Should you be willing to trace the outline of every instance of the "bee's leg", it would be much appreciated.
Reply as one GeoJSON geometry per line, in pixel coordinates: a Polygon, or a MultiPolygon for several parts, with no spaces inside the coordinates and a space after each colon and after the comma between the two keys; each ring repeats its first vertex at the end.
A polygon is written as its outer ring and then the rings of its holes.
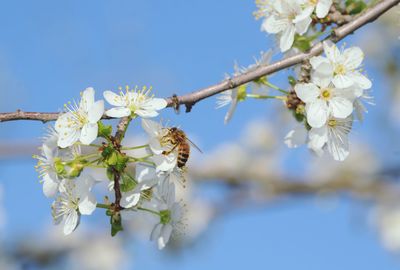
{"type": "Polygon", "coordinates": [[[174,151],[177,147],[179,144],[175,144],[173,148],[171,150],[167,151],[163,151],[162,154],[164,155],[168,155],[174,151]]]}

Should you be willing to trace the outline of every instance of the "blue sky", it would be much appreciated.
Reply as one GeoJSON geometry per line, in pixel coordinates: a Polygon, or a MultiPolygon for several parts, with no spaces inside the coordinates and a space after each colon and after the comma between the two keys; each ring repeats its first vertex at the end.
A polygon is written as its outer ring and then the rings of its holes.
{"type": "MultiPolygon", "coordinates": [[[[242,65],[249,65],[259,53],[275,46],[273,39],[260,32],[260,21],[254,20],[252,13],[256,8],[252,1],[229,0],[119,1],[11,1],[3,3],[0,16],[0,111],[13,111],[19,108],[28,111],[58,111],[66,101],[79,98],[79,92],[90,85],[97,89],[97,97],[101,98],[101,92],[108,89],[116,89],[121,85],[152,85],[157,95],[162,97],[190,92],[222,80],[225,73],[231,73],[235,59],[242,65]]],[[[340,198],[335,208],[328,211],[317,207],[313,199],[303,199],[254,210],[240,209],[218,220],[200,242],[177,256],[159,252],[151,245],[139,246],[132,250],[136,266],[146,269],[217,269],[221,267],[234,269],[262,267],[266,269],[397,269],[400,262],[381,247],[375,234],[366,224],[366,207],[345,198],[340,198]]],[[[30,157],[0,160],[0,180],[4,189],[7,214],[6,232],[13,238],[47,226],[50,222],[49,201],[44,198],[33,167],[34,162],[30,157]]],[[[225,140],[232,140],[238,137],[250,118],[274,119],[267,103],[252,100],[241,105],[232,122],[228,126],[223,125],[224,110],[215,110],[215,99],[211,98],[196,105],[191,113],[176,115],[170,110],[163,113],[163,118],[169,118],[199,139],[199,144],[205,153],[225,140]]],[[[374,145],[377,155],[393,162],[398,160],[400,145],[396,138],[375,132],[381,119],[387,119],[388,112],[372,108],[363,127],[357,127],[357,133],[353,137],[374,145]]],[[[38,143],[44,124],[37,122],[12,122],[0,124],[0,140],[38,143]]],[[[366,67],[374,81],[378,105],[386,100],[384,78],[367,60],[366,67]]],[[[305,166],[299,162],[308,152],[296,150],[286,158],[288,174],[293,174],[305,166]]],[[[286,71],[272,79],[284,88],[286,71]]],[[[348,44],[355,44],[354,40],[348,39],[348,44]]],[[[367,34],[367,29],[359,34],[367,34]]]]}

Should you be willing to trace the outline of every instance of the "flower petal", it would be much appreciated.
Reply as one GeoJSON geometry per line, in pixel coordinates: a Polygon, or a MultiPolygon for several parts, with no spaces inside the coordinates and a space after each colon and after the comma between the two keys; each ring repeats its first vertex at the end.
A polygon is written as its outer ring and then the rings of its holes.
{"type": "Polygon", "coordinates": [[[319,88],[315,85],[311,83],[305,83],[303,84],[296,84],[294,88],[297,95],[304,103],[312,102],[318,98],[320,92],[319,88]]]}
{"type": "Polygon", "coordinates": [[[312,21],[311,17],[306,17],[306,18],[300,21],[296,22],[295,28],[297,33],[301,35],[302,35],[307,32],[308,28],[312,21]]]}
{"type": "Polygon", "coordinates": [[[159,130],[163,129],[162,128],[162,127],[159,123],[149,119],[142,119],[142,127],[145,131],[150,137],[157,137],[159,134],[159,130]]]}
{"type": "Polygon", "coordinates": [[[317,5],[316,8],[316,14],[318,18],[322,18],[326,17],[329,12],[330,8],[332,4],[332,0],[319,0],[317,5]]]}
{"type": "Polygon", "coordinates": [[[347,136],[343,138],[337,138],[335,139],[331,138],[328,140],[327,147],[328,151],[336,161],[343,161],[348,157],[349,153],[349,146],[347,136]]]}
{"type": "Polygon", "coordinates": [[[283,31],[287,28],[288,22],[287,20],[281,19],[277,19],[275,15],[273,15],[264,20],[264,21],[261,27],[261,29],[271,34],[275,34],[283,31]]]}
{"type": "Polygon", "coordinates": [[[328,128],[325,126],[324,126],[320,128],[312,128],[309,133],[309,147],[313,149],[314,151],[317,149],[322,149],[322,148],[328,140],[328,128]]]}
{"type": "Polygon", "coordinates": [[[66,217],[64,226],[63,231],[65,235],[68,235],[72,233],[76,228],[78,224],[79,219],[79,215],[76,210],[71,210],[67,215],[66,217]]]}
{"type": "Polygon", "coordinates": [[[120,205],[125,208],[130,208],[136,206],[140,199],[140,192],[137,192],[134,188],[134,190],[127,192],[123,193],[121,199],[120,205]]]}
{"type": "Polygon", "coordinates": [[[172,153],[168,155],[157,155],[152,157],[152,158],[156,165],[156,168],[157,172],[162,171],[171,171],[175,168],[177,161],[177,155],[174,153],[172,153]]]}
{"type": "Polygon", "coordinates": [[[79,212],[83,215],[90,215],[95,211],[97,203],[95,196],[91,193],[87,193],[87,196],[81,197],[79,203],[79,212]]]}
{"type": "Polygon", "coordinates": [[[285,52],[291,48],[293,44],[294,40],[295,30],[296,30],[294,26],[293,25],[289,25],[282,33],[280,40],[280,48],[282,52],[285,52]]]}
{"type": "Polygon", "coordinates": [[[82,110],[86,112],[87,112],[94,102],[95,98],[95,92],[93,88],[92,87],[88,87],[83,91],[81,100],[79,105],[82,110]]]}
{"type": "Polygon", "coordinates": [[[89,108],[88,115],[88,119],[90,123],[96,123],[100,120],[103,115],[104,111],[104,101],[102,100],[100,100],[96,102],[89,108]]]}
{"type": "Polygon", "coordinates": [[[159,238],[161,233],[161,230],[163,225],[159,223],[156,225],[155,225],[150,235],[150,240],[153,241],[159,238]]]}
{"type": "Polygon", "coordinates": [[[135,110],[134,113],[143,118],[150,118],[158,116],[160,114],[157,111],[153,110],[137,109],[139,110],[135,110]]]}
{"type": "Polygon", "coordinates": [[[339,50],[335,44],[329,41],[324,41],[323,43],[324,51],[326,55],[330,62],[335,63],[337,62],[341,55],[340,51],[339,50]]]}
{"type": "Polygon", "coordinates": [[[314,102],[306,104],[307,120],[308,124],[312,127],[318,128],[323,126],[326,122],[328,117],[328,108],[326,102],[318,99],[314,101],[314,102]]]}
{"type": "Polygon", "coordinates": [[[82,143],[83,144],[88,145],[94,141],[97,137],[98,133],[98,124],[96,123],[88,123],[83,126],[80,136],[80,140],[82,143]]]}
{"type": "Polygon", "coordinates": [[[43,178],[43,192],[46,197],[53,197],[57,194],[59,185],[59,181],[54,179],[49,174],[45,174],[43,178]]]}
{"type": "Polygon", "coordinates": [[[237,108],[238,100],[239,99],[235,98],[231,100],[233,101],[232,102],[224,118],[224,124],[226,124],[231,120],[236,109],[237,108]]]}
{"type": "Polygon", "coordinates": [[[330,100],[329,107],[332,112],[332,115],[337,118],[345,118],[349,116],[353,111],[353,103],[347,99],[343,97],[334,97],[330,100]]]}
{"type": "Polygon", "coordinates": [[[71,146],[76,142],[79,140],[80,135],[80,131],[75,129],[70,129],[68,130],[64,130],[61,132],[57,142],[57,145],[61,148],[65,148],[71,146]]]}
{"type": "Polygon", "coordinates": [[[356,71],[349,74],[348,75],[355,84],[356,84],[363,89],[370,89],[372,86],[372,82],[365,76],[359,72],[357,71],[356,71]]]}
{"type": "Polygon", "coordinates": [[[347,49],[343,52],[344,60],[344,64],[347,70],[353,70],[359,67],[361,64],[364,58],[364,54],[362,50],[358,47],[352,47],[347,49]]]}
{"type": "Polygon", "coordinates": [[[342,75],[341,74],[334,76],[334,78],[332,80],[333,84],[338,88],[346,88],[352,86],[354,83],[350,76],[346,74],[347,75],[342,75]]]}
{"type": "Polygon", "coordinates": [[[310,60],[310,64],[311,64],[313,69],[318,69],[320,64],[325,63],[330,64],[330,63],[328,59],[322,56],[315,56],[317,57],[312,57],[310,60]]]}
{"type": "Polygon", "coordinates": [[[106,111],[106,115],[110,117],[119,118],[125,117],[130,115],[131,113],[131,112],[128,108],[124,107],[117,107],[110,109],[106,111]]]}
{"type": "Polygon", "coordinates": [[[126,103],[124,99],[119,95],[111,91],[107,90],[108,91],[104,91],[103,94],[104,99],[110,104],[114,106],[122,107],[126,105],[126,103]]]}
{"type": "Polygon", "coordinates": [[[161,98],[152,98],[147,100],[141,105],[141,109],[148,110],[159,110],[163,109],[167,106],[167,102],[165,99],[161,98]]]}
{"type": "Polygon", "coordinates": [[[158,242],[158,247],[160,250],[164,248],[168,242],[171,236],[173,228],[170,224],[165,224],[162,228],[161,230],[161,234],[159,238],[158,239],[157,244],[158,242]]]}

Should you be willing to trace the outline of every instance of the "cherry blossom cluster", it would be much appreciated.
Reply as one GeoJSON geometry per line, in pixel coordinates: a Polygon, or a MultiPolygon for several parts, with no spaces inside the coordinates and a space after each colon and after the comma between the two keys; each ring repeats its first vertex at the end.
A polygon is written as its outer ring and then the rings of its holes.
{"type": "Polygon", "coordinates": [[[153,229],[149,238],[157,242],[159,249],[164,248],[173,233],[181,231],[182,221],[182,204],[175,199],[175,181],[183,181],[183,171],[177,167],[178,150],[166,137],[169,129],[150,119],[158,116],[160,110],[167,106],[166,99],[152,97],[147,87],[131,89],[128,87],[124,90],[120,89],[119,94],[108,90],[103,93],[104,99],[114,107],[105,110],[103,100],[95,100],[95,92],[93,88],[87,88],[82,92],[80,101],[65,105],[65,112],[61,114],[44,139],[40,155],[35,157],[38,161],[37,169],[40,174],[44,195],[55,200],[52,204],[52,216],[56,224],[63,224],[63,231],[65,235],[71,234],[78,226],[82,215],[90,215],[98,208],[104,208],[110,219],[112,236],[123,229],[123,220],[148,216],[153,218],[144,218],[153,229]],[[130,146],[123,145],[123,138],[129,124],[138,122],[149,138],[147,144],[130,146]],[[109,117],[127,119],[126,125],[112,135],[112,126],[104,125],[101,120],[104,114],[109,117]],[[98,202],[94,191],[96,185],[101,183],[103,179],[108,179],[108,190],[111,194],[106,194],[102,203],[98,202]],[[109,197],[114,197],[115,201],[111,202],[109,197]],[[135,155],[127,154],[135,151],[135,155]],[[94,173],[100,171],[100,175],[94,173]]]}
{"type": "Polygon", "coordinates": [[[361,49],[357,47],[353,47],[346,49],[342,52],[333,44],[324,41],[324,50],[326,57],[320,56],[311,58],[310,63],[312,67],[310,81],[306,83],[298,83],[294,86],[295,94],[300,101],[296,103],[295,113],[298,115],[305,115],[305,125],[299,127],[289,132],[285,139],[286,144],[290,147],[296,147],[301,144],[307,142],[309,148],[320,156],[326,149],[335,160],[342,161],[347,158],[349,151],[348,135],[352,128],[354,116],[362,120],[362,114],[366,111],[362,101],[369,98],[368,91],[372,85],[371,81],[362,73],[360,67],[363,61],[364,55],[361,49]]]}
{"type": "MultiPolygon", "coordinates": [[[[225,118],[225,124],[231,119],[238,103],[250,97],[257,99],[275,99],[282,100],[288,109],[293,111],[294,118],[303,124],[290,131],[285,138],[285,143],[292,148],[305,144],[314,152],[321,156],[326,150],[335,160],[342,161],[347,158],[349,151],[348,135],[351,130],[355,118],[363,121],[363,115],[366,111],[365,103],[373,104],[369,92],[372,86],[371,82],[363,73],[361,67],[364,55],[360,48],[354,47],[340,51],[335,44],[329,41],[324,41],[323,45],[325,56],[317,56],[305,61],[301,66],[297,79],[290,75],[289,82],[294,89],[287,91],[273,84],[266,76],[223,93],[218,97],[217,108],[231,104],[225,118]],[[248,85],[262,86],[265,92],[248,92],[248,85]],[[276,90],[285,95],[269,95],[268,88],[276,90]]],[[[303,51],[309,50],[314,42],[333,23],[339,23],[330,14],[339,12],[347,15],[360,13],[367,5],[362,1],[338,3],[340,1],[324,0],[255,0],[258,7],[256,17],[265,17],[262,27],[263,31],[278,35],[281,53],[296,49],[303,51]]],[[[235,66],[234,76],[239,76],[263,65],[267,65],[271,57],[271,52],[262,55],[261,60],[246,68],[239,68],[235,66]]]]}

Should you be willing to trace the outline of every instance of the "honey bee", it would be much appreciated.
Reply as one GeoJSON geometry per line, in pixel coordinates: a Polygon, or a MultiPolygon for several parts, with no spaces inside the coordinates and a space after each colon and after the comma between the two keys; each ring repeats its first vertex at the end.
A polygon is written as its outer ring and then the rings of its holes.
{"type": "Polygon", "coordinates": [[[162,139],[164,143],[169,143],[173,146],[172,147],[171,149],[167,151],[163,151],[163,155],[168,155],[176,149],[178,150],[177,163],[177,167],[181,169],[183,169],[185,166],[189,158],[190,152],[190,145],[194,146],[198,151],[202,153],[202,151],[191,141],[188,138],[184,132],[176,127],[171,127],[173,128],[166,128],[167,130],[166,135],[164,135],[163,139],[162,139]]]}

